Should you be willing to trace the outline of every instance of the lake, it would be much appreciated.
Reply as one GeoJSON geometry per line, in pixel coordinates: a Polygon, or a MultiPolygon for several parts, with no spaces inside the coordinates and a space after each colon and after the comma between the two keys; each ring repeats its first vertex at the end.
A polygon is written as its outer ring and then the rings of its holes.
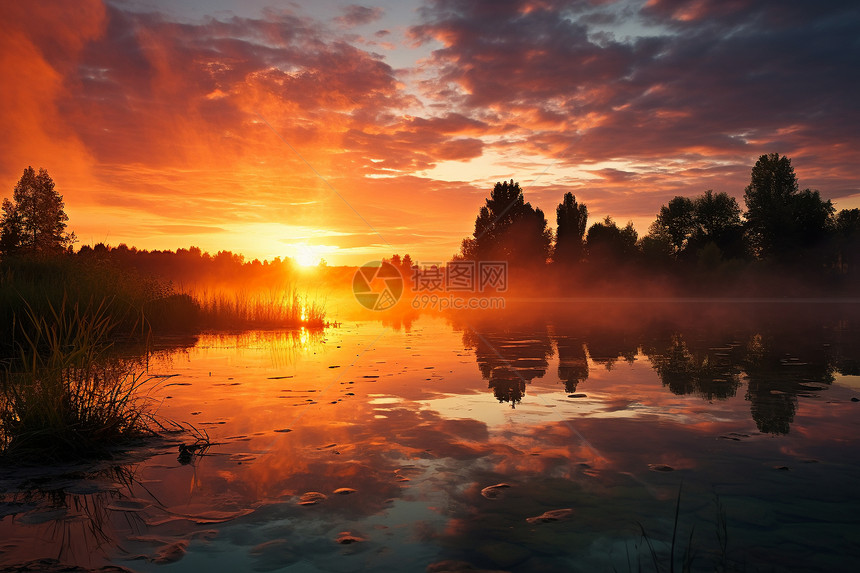
{"type": "MultiPolygon", "coordinates": [[[[149,397],[162,418],[191,424],[212,446],[180,454],[177,441],[147,445],[120,465],[106,463],[58,471],[4,470],[0,486],[0,565],[6,567],[47,558],[89,569],[112,565],[135,571],[649,571],[688,567],[695,571],[852,571],[860,546],[860,305],[750,301],[736,303],[605,301],[545,304],[524,302],[509,311],[451,317],[410,314],[376,320],[347,320],[327,330],[202,335],[192,340],[162,340],[144,364],[153,379],[149,397]]],[[[194,439],[187,434],[175,438],[192,447],[194,439]]]]}

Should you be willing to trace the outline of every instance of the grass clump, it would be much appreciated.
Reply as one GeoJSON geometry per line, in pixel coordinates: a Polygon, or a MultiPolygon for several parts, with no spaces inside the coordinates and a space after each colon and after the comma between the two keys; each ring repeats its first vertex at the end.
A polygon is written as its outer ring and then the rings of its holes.
{"type": "Polygon", "coordinates": [[[48,315],[41,315],[25,302],[23,340],[19,345],[19,356],[5,363],[0,375],[0,456],[8,461],[46,463],[63,460],[109,456],[115,448],[138,438],[154,435],[157,425],[148,408],[149,402],[141,391],[150,380],[123,361],[106,359],[105,350],[110,346],[106,338],[113,328],[110,305],[104,302],[83,307],[64,298],[58,308],[48,305],[48,315]]]}
{"type": "Polygon", "coordinates": [[[204,291],[192,296],[199,310],[201,326],[210,329],[254,327],[260,328],[305,326],[310,327],[325,327],[325,312],[322,306],[302,295],[296,290],[291,288],[279,289],[275,288],[255,293],[246,291],[214,292],[204,291]]]}

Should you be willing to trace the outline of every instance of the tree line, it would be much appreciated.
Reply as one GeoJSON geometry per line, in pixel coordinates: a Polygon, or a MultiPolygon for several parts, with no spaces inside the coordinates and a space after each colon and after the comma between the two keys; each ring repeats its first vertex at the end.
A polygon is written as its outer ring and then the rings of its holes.
{"type": "Polygon", "coordinates": [[[194,246],[187,249],[167,250],[145,250],[123,244],[112,246],[102,243],[81,246],[76,253],[72,250],[77,237],[67,230],[68,216],[65,211],[65,202],[48,172],[42,168],[37,171],[31,166],[26,168],[13,190],[12,198],[3,199],[0,217],[0,256],[5,259],[26,257],[49,258],[61,255],[73,255],[82,262],[106,265],[141,273],[145,276],[158,276],[176,283],[188,285],[196,283],[217,284],[231,283],[278,284],[296,270],[292,260],[276,257],[273,261],[246,260],[243,255],[224,250],[212,255],[194,246]]]}
{"type": "MultiPolygon", "coordinates": [[[[513,181],[497,182],[477,216],[472,235],[463,240],[455,259],[507,261],[511,267],[550,268],[561,283],[577,277],[586,280],[613,278],[620,273],[670,277],[717,275],[726,278],[769,265],[800,276],[857,281],[860,277],[860,209],[844,209],[839,212],[815,190],[800,190],[790,158],[775,153],[758,157],[743,195],[745,212],[730,194],[708,190],[696,198],[677,196],[661,207],[647,234],[641,238],[631,222],[621,228],[610,216],[588,226],[588,207],[568,191],[556,208],[556,229],[552,230],[543,211],[526,202],[520,184],[513,181]]],[[[47,256],[71,252],[76,235],[68,231],[64,200],[45,169],[26,168],[14,189],[12,199],[3,199],[0,217],[0,256],[30,255],[47,256]]],[[[281,278],[295,270],[291,260],[276,259],[272,262],[247,261],[240,255],[225,251],[212,256],[195,247],[174,251],[147,251],[121,245],[115,248],[100,244],[81,247],[77,254],[85,259],[105,260],[180,281],[234,277],[257,281],[281,278]]],[[[389,260],[407,277],[413,265],[412,257],[395,255],[389,260]]]]}
{"type": "Polygon", "coordinates": [[[724,192],[709,190],[694,198],[678,196],[661,207],[647,234],[640,238],[631,222],[621,228],[610,216],[588,227],[588,208],[568,191],[556,208],[556,231],[552,231],[542,210],[526,202],[520,185],[512,180],[497,183],[477,216],[473,235],[463,240],[456,258],[470,260],[505,260],[514,266],[549,266],[568,274],[597,271],[603,274],[634,267],[643,272],[681,273],[696,269],[737,268],[762,263],[803,273],[857,277],[860,260],[860,209],[846,209],[836,212],[830,200],[824,200],[818,191],[807,189],[801,191],[790,159],[775,153],[761,156],[752,169],[750,182],[744,190],[745,212],[736,199],[724,192]]]}

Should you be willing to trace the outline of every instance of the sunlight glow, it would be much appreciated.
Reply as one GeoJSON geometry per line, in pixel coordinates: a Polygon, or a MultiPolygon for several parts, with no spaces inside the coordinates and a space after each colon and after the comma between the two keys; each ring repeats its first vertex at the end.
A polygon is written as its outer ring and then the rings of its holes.
{"type": "Polygon", "coordinates": [[[311,267],[319,265],[322,260],[324,253],[328,250],[324,246],[301,244],[293,244],[293,253],[291,256],[300,267],[311,267]]]}

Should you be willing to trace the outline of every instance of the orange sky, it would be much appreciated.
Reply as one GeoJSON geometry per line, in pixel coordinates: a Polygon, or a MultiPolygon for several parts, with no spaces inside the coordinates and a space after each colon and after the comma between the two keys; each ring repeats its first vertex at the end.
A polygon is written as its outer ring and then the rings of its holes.
{"type": "Polygon", "coordinates": [[[682,2],[675,0],[453,2],[449,0],[352,4],[330,0],[269,9],[266,2],[81,2],[4,3],[0,10],[4,28],[0,43],[0,193],[8,197],[26,165],[47,168],[65,198],[71,226],[82,244],[101,242],[167,249],[196,245],[208,251],[231,250],[253,257],[293,256],[309,262],[323,257],[331,264],[360,264],[398,251],[421,261],[447,259],[472,230],[475,215],[495,181],[513,178],[522,184],[529,202],[544,209],[553,227],[555,207],[567,189],[588,205],[591,223],[608,214],[623,223],[631,219],[642,235],[660,207],[676,194],[692,196],[710,188],[740,197],[757,156],[775,151],[792,157],[802,187],[818,188],[840,208],[860,207],[857,160],[859,113],[856,107],[858,10],[851,2],[813,9],[790,2],[777,13],[750,0],[682,2]]]}

